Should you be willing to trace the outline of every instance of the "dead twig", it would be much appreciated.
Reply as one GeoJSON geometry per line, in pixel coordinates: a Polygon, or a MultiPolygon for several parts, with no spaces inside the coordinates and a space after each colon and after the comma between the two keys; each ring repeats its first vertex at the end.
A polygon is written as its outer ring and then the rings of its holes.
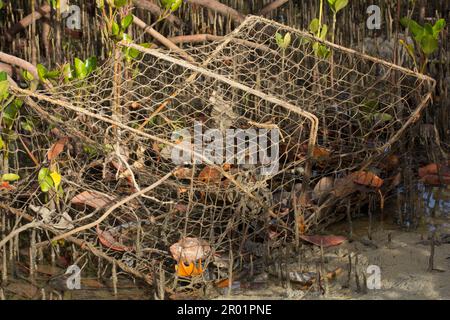
{"type": "Polygon", "coordinates": [[[259,11],[258,15],[263,16],[264,16],[275,10],[289,1],[290,0],[276,0],[268,4],[259,11]]]}
{"type": "Polygon", "coordinates": [[[79,227],[61,235],[55,237],[50,241],[53,242],[59,240],[80,232],[86,230],[90,229],[96,226],[106,219],[114,210],[127,203],[135,198],[140,196],[152,190],[161,184],[173,175],[173,170],[151,185],[123,199],[112,206],[99,218],[93,222],[79,227]]]}

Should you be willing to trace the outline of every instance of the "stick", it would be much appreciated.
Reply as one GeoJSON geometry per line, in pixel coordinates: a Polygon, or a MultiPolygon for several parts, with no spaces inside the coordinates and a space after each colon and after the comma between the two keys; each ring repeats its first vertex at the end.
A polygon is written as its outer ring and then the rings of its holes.
{"type": "Polygon", "coordinates": [[[263,7],[257,15],[264,16],[270,13],[271,11],[276,10],[276,9],[284,4],[290,0],[276,0],[272,2],[263,7]]]}
{"type": "MultiPolygon", "coordinates": [[[[139,271],[135,269],[130,267],[123,262],[107,255],[107,254],[100,250],[94,247],[91,243],[80,240],[71,236],[69,236],[64,239],[73,243],[78,246],[82,249],[86,249],[96,256],[100,258],[104,259],[110,263],[116,263],[119,268],[126,272],[144,280],[148,285],[153,285],[152,279],[151,275],[144,275],[139,271]]],[[[33,217],[25,213],[20,210],[7,206],[6,204],[0,203],[0,208],[2,208],[9,211],[17,216],[21,217],[28,221],[34,221],[33,217]]],[[[48,225],[42,224],[40,227],[49,231],[55,234],[59,234],[59,231],[55,229],[48,225]]]]}
{"type": "Polygon", "coordinates": [[[34,65],[29,62],[12,55],[7,54],[2,52],[0,52],[0,61],[1,61],[10,65],[14,65],[19,67],[30,72],[34,77],[35,79],[39,79],[38,72],[37,74],[37,69],[34,65]]]}
{"type": "Polygon", "coordinates": [[[159,42],[169,49],[174,51],[181,55],[184,59],[190,62],[195,63],[195,60],[183,50],[177,46],[172,42],[157,31],[151,27],[149,26],[143,21],[134,15],[133,23],[144,30],[143,31],[149,34],[159,42]]]}
{"type": "Polygon", "coordinates": [[[231,19],[240,24],[241,23],[245,20],[245,16],[236,10],[218,1],[214,0],[186,0],[186,2],[192,4],[196,4],[202,6],[226,16],[229,16],[231,19]]]}
{"type": "Polygon", "coordinates": [[[158,186],[170,177],[173,173],[173,170],[151,185],[123,199],[112,206],[99,218],[93,222],[79,227],[61,235],[55,237],[49,242],[53,242],[61,239],[65,239],[67,237],[85,230],[92,228],[96,226],[106,219],[114,210],[137,197],[142,195],[150,191],[158,186]]]}
{"type": "Polygon", "coordinates": [[[24,29],[36,21],[40,19],[45,16],[49,16],[50,12],[51,12],[51,8],[49,4],[45,4],[32,13],[28,15],[22,19],[14,25],[7,31],[6,32],[6,38],[10,41],[12,41],[15,34],[24,29]]]}
{"type": "Polygon", "coordinates": [[[13,238],[20,233],[29,229],[32,228],[40,227],[42,224],[42,223],[37,221],[33,221],[16,229],[11,232],[5,237],[0,241],[0,248],[1,248],[9,241],[13,238]]]}
{"type": "MultiPolygon", "coordinates": [[[[148,11],[155,16],[159,18],[160,17],[165,13],[157,4],[150,2],[146,0],[133,0],[133,4],[138,8],[143,9],[148,11]]],[[[179,27],[183,25],[183,21],[179,18],[171,13],[167,15],[165,19],[174,25],[174,26],[179,27]]]]}

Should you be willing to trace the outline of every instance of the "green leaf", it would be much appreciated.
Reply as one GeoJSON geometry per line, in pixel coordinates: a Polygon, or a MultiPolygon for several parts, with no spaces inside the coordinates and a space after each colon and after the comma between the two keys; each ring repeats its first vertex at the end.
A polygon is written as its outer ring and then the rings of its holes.
{"type": "Polygon", "coordinates": [[[282,48],[283,44],[284,44],[284,40],[283,36],[279,33],[277,32],[275,35],[276,42],[279,47],[282,48]]]}
{"type": "Polygon", "coordinates": [[[133,21],[133,16],[134,15],[130,14],[128,15],[122,19],[121,24],[122,29],[125,30],[130,26],[133,21]]]}
{"type": "Polygon", "coordinates": [[[139,56],[140,52],[140,51],[134,48],[129,48],[129,50],[128,54],[129,54],[131,58],[135,59],[139,56]]]}
{"type": "Polygon", "coordinates": [[[0,100],[5,99],[8,97],[9,93],[8,94],[9,86],[9,82],[4,80],[5,81],[0,81],[0,100]]]}
{"type": "Polygon", "coordinates": [[[424,26],[424,28],[425,32],[429,35],[433,35],[433,27],[430,23],[426,23],[424,26]]]}
{"type": "Polygon", "coordinates": [[[445,28],[446,24],[446,23],[445,19],[439,19],[434,25],[432,28],[433,30],[433,34],[436,38],[438,37],[440,32],[445,28]]]}
{"type": "Polygon", "coordinates": [[[400,21],[403,26],[409,29],[414,36],[414,37],[418,37],[419,36],[424,32],[424,28],[421,26],[415,21],[411,19],[405,17],[400,20],[400,21]]]}
{"type": "Polygon", "coordinates": [[[172,0],[172,5],[171,3],[170,9],[173,13],[174,12],[180,7],[183,2],[183,0],[172,0]]]}
{"type": "Polygon", "coordinates": [[[319,38],[323,40],[326,40],[326,36],[328,32],[328,26],[326,24],[322,25],[322,26],[319,38]]]}
{"type": "Polygon", "coordinates": [[[32,73],[27,70],[23,70],[22,73],[22,77],[25,79],[23,80],[29,81],[33,81],[34,79],[34,75],[33,77],[32,73]]]}
{"type": "Polygon", "coordinates": [[[74,59],[75,71],[76,77],[81,80],[87,77],[87,69],[85,63],[81,60],[77,58],[74,59]]]}
{"type": "Polygon", "coordinates": [[[290,33],[286,33],[284,37],[279,33],[276,33],[275,37],[276,39],[277,44],[281,49],[286,50],[289,45],[290,45],[291,41],[291,35],[290,33]]]}
{"type": "Polygon", "coordinates": [[[3,71],[1,71],[0,74],[0,81],[7,81],[8,77],[7,73],[3,71]]]}
{"type": "Polygon", "coordinates": [[[15,181],[20,179],[20,176],[16,174],[11,173],[9,174],[3,174],[1,178],[2,181],[6,181],[10,182],[15,181]]]}
{"type": "Polygon", "coordinates": [[[23,130],[30,132],[33,132],[34,128],[34,124],[33,124],[32,120],[31,120],[27,118],[26,120],[21,122],[21,126],[23,130]]]}
{"type": "Polygon", "coordinates": [[[334,10],[336,13],[343,9],[344,8],[348,5],[348,0],[336,0],[334,6],[334,10]]]}
{"type": "Polygon", "coordinates": [[[152,44],[150,43],[142,43],[139,45],[145,48],[150,48],[152,44]]]}
{"type": "Polygon", "coordinates": [[[128,1],[126,0],[114,0],[114,5],[115,7],[120,8],[126,5],[128,1]]]}
{"type": "Polygon", "coordinates": [[[325,59],[329,57],[330,51],[326,46],[321,44],[317,42],[316,41],[313,45],[313,49],[315,53],[316,56],[325,59]]]}
{"type": "Polygon", "coordinates": [[[74,79],[75,75],[74,76],[74,71],[72,67],[69,63],[68,63],[63,66],[63,71],[64,81],[67,82],[68,82],[74,79]]]}
{"type": "Polygon", "coordinates": [[[4,4],[2,0],[0,0],[0,11],[4,6],[4,4]]]}
{"type": "Polygon", "coordinates": [[[104,7],[104,0],[96,0],[96,4],[99,9],[105,8],[104,7]]]}
{"type": "Polygon", "coordinates": [[[425,34],[427,35],[424,35],[420,42],[420,47],[421,45],[422,50],[426,55],[430,55],[431,54],[437,50],[439,45],[437,39],[432,36],[434,35],[425,34]]]}
{"type": "Polygon", "coordinates": [[[60,74],[60,71],[58,70],[51,70],[53,71],[49,71],[46,75],[46,78],[51,79],[55,79],[59,78],[60,74]]]}
{"type": "Polygon", "coordinates": [[[45,80],[47,76],[48,71],[46,67],[41,64],[37,64],[37,69],[38,75],[41,80],[41,81],[45,81],[45,80]]]}
{"type": "Polygon", "coordinates": [[[16,120],[19,110],[23,104],[23,101],[19,99],[15,99],[15,100],[6,106],[3,110],[3,120],[5,124],[9,127],[11,127],[14,121],[16,120]]]}
{"type": "Polygon", "coordinates": [[[38,182],[40,186],[42,192],[47,192],[53,187],[54,183],[52,178],[50,174],[50,170],[47,168],[41,168],[38,174],[38,182]]]}
{"type": "Polygon", "coordinates": [[[373,113],[366,116],[368,120],[376,122],[389,122],[393,120],[393,118],[390,114],[384,113],[373,113]]]}
{"type": "Polygon", "coordinates": [[[112,31],[111,29],[112,35],[113,36],[118,36],[120,32],[120,26],[115,22],[113,22],[112,27],[112,31]]]}
{"type": "Polygon", "coordinates": [[[86,70],[87,74],[88,75],[96,69],[97,65],[97,57],[93,56],[89,58],[85,61],[86,70]]]}
{"type": "Polygon", "coordinates": [[[311,33],[316,34],[318,33],[320,25],[319,23],[319,19],[317,18],[314,19],[310,22],[309,29],[311,33]]]}
{"type": "Polygon", "coordinates": [[[3,149],[5,145],[5,144],[2,138],[1,137],[0,135],[0,149],[3,149]]]}
{"type": "Polygon", "coordinates": [[[289,48],[289,46],[291,42],[291,35],[289,32],[285,34],[283,43],[284,45],[285,50],[288,46],[289,48]]]}

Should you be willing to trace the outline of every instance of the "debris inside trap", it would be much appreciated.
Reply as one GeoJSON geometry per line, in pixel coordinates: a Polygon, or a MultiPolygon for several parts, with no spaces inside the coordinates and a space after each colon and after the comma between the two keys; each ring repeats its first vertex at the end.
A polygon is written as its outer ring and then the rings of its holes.
{"type": "MultiPolygon", "coordinates": [[[[40,224],[29,236],[31,262],[49,255],[53,265],[58,255],[74,264],[85,250],[90,258],[89,265],[104,264],[97,272],[108,270],[114,292],[118,290],[118,274],[123,272],[152,286],[158,299],[206,289],[224,294],[229,290],[262,288],[272,277],[307,291],[325,292],[328,286],[346,273],[346,266],[352,255],[342,253],[341,246],[348,245],[346,237],[320,234],[323,229],[345,218],[349,219],[364,206],[373,212],[398,185],[399,164],[397,143],[420,111],[427,105],[434,82],[428,77],[332,44],[325,44],[334,57],[334,63],[317,54],[315,38],[311,34],[256,17],[249,17],[232,33],[219,42],[187,50],[190,55],[200,51],[205,60],[195,64],[180,60],[176,53],[146,48],[128,43],[117,44],[140,53],[132,65],[111,58],[82,81],[55,86],[49,92],[35,92],[14,88],[15,95],[32,100],[40,109],[58,117],[48,117],[49,126],[36,128],[28,139],[30,144],[45,145],[46,161],[38,168],[25,168],[20,180],[2,185],[3,209],[11,216],[7,228],[17,216],[40,224]],[[276,34],[290,34],[289,45],[280,49],[276,34]]],[[[32,264],[29,273],[39,272],[32,264]]]]}

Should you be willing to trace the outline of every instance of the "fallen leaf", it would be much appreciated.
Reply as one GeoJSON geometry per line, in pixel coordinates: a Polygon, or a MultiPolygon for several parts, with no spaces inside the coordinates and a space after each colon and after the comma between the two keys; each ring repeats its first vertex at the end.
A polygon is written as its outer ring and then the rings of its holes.
{"type": "Polygon", "coordinates": [[[177,203],[174,208],[175,211],[181,213],[186,213],[188,210],[188,206],[184,204],[180,203],[177,203]]]}
{"type": "Polygon", "coordinates": [[[216,169],[212,167],[207,166],[199,173],[198,177],[199,181],[210,184],[219,183],[221,180],[222,176],[221,172],[216,169]]]}
{"type": "Polygon", "coordinates": [[[179,167],[181,168],[176,169],[173,174],[177,179],[191,179],[194,173],[193,168],[179,167]]]}
{"type": "Polygon", "coordinates": [[[384,181],[379,177],[373,173],[369,171],[360,171],[351,174],[354,183],[370,187],[379,188],[382,186],[384,181]]]}
{"type": "Polygon", "coordinates": [[[67,137],[61,137],[56,143],[51,146],[48,152],[47,157],[49,161],[51,161],[55,159],[64,149],[64,147],[68,141],[69,138],[67,137]]]}
{"type": "Polygon", "coordinates": [[[0,190],[4,189],[5,190],[11,190],[15,189],[14,186],[10,185],[8,181],[2,181],[0,184],[0,190]]]}
{"type": "Polygon", "coordinates": [[[181,194],[185,193],[189,190],[186,188],[179,187],[178,189],[178,193],[181,194]]]}
{"type": "Polygon", "coordinates": [[[330,157],[331,153],[332,152],[323,147],[315,146],[313,150],[313,158],[318,161],[322,161],[326,160],[330,157]]]}
{"type": "Polygon", "coordinates": [[[299,215],[297,219],[298,230],[300,235],[304,235],[304,234],[306,230],[306,226],[305,222],[304,217],[303,215],[299,215]]]}
{"type": "Polygon", "coordinates": [[[384,169],[389,170],[393,170],[399,167],[400,163],[400,160],[398,156],[394,154],[391,155],[390,155],[381,163],[381,167],[384,169]]]}
{"type": "Polygon", "coordinates": [[[84,205],[89,206],[95,209],[100,209],[108,205],[113,199],[113,198],[103,194],[93,191],[84,191],[73,198],[72,197],[71,203],[75,205],[84,205]]]}
{"type": "Polygon", "coordinates": [[[217,282],[216,283],[216,287],[221,288],[228,288],[230,284],[230,279],[228,278],[217,282]]]}
{"type": "Polygon", "coordinates": [[[132,249],[133,248],[124,245],[118,241],[116,239],[113,234],[113,232],[100,230],[99,226],[97,224],[96,230],[99,240],[104,246],[116,251],[124,252],[125,251],[131,251],[132,249]]]}
{"type": "Polygon", "coordinates": [[[427,165],[420,168],[418,172],[420,177],[423,178],[428,175],[436,175],[440,174],[443,176],[449,176],[450,178],[450,168],[444,165],[433,163],[427,165]]]}
{"type": "Polygon", "coordinates": [[[333,189],[334,181],[335,180],[331,177],[322,177],[318,182],[313,189],[315,198],[318,199],[327,194],[333,189]]]}
{"type": "Polygon", "coordinates": [[[38,214],[41,216],[44,222],[44,223],[49,224],[51,221],[52,216],[54,212],[54,211],[42,206],[35,206],[31,204],[28,207],[29,209],[38,214]]]}
{"type": "Polygon", "coordinates": [[[439,186],[443,184],[446,185],[450,185],[450,176],[446,176],[442,175],[443,176],[429,174],[431,175],[426,175],[420,179],[424,182],[424,184],[435,186],[439,186]]]}
{"type": "Polygon", "coordinates": [[[326,235],[300,235],[300,238],[307,242],[320,246],[327,247],[340,245],[342,243],[347,240],[346,238],[342,236],[326,235]]]}
{"type": "Polygon", "coordinates": [[[55,229],[64,230],[69,230],[74,228],[74,226],[72,223],[73,220],[72,219],[70,215],[66,212],[64,212],[61,217],[58,223],[53,225],[53,226],[55,229]]]}

